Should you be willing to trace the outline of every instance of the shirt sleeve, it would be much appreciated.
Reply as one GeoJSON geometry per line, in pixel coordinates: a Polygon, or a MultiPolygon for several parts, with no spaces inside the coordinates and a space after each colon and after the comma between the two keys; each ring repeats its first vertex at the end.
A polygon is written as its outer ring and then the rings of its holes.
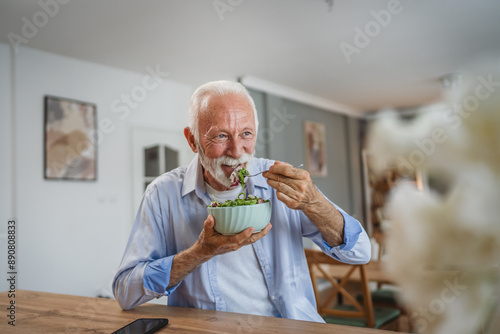
{"type": "Polygon", "coordinates": [[[326,253],[338,260],[342,262],[353,264],[364,264],[369,262],[371,258],[371,244],[368,236],[359,221],[349,215],[340,208],[336,206],[336,207],[342,215],[344,219],[344,243],[335,247],[333,247],[326,242],[322,236],[320,248],[326,253]]]}
{"type": "Polygon", "coordinates": [[[131,309],[154,298],[158,298],[165,295],[169,295],[177,286],[167,290],[170,277],[173,255],[167,256],[166,234],[162,222],[162,212],[160,208],[160,203],[156,186],[151,185],[146,191],[138,212],[118,271],[113,281],[113,293],[121,307],[126,310],[131,309]]]}
{"type": "Polygon", "coordinates": [[[168,296],[175,290],[180,283],[173,287],[167,290],[170,280],[170,276],[173,259],[174,256],[169,256],[153,261],[149,262],[146,266],[143,277],[143,284],[145,289],[149,290],[151,294],[160,296],[164,295],[168,296]]]}
{"type": "Polygon", "coordinates": [[[368,236],[359,221],[355,219],[334,203],[329,200],[342,215],[344,222],[344,239],[342,244],[334,247],[328,244],[317,228],[303,212],[301,212],[301,219],[303,222],[303,235],[311,239],[314,243],[320,247],[323,252],[341,262],[352,264],[364,264],[369,262],[371,258],[371,244],[368,236]]]}

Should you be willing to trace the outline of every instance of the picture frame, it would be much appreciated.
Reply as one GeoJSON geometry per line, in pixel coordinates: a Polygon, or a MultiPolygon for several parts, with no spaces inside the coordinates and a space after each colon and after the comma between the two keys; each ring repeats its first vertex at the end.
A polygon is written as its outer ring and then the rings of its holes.
{"type": "Polygon", "coordinates": [[[308,121],[304,121],[304,131],[306,167],[311,176],[316,177],[326,177],[328,174],[326,151],[326,129],[323,123],[308,121]]]}
{"type": "Polygon", "coordinates": [[[61,97],[46,95],[44,98],[44,179],[49,180],[66,180],[93,181],[97,180],[97,147],[94,137],[97,125],[97,109],[95,104],[61,97]]]}

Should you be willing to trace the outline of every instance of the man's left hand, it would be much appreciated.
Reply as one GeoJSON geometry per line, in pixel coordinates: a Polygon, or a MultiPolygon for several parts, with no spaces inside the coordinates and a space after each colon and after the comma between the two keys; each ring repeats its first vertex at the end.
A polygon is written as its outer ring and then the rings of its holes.
{"type": "Polygon", "coordinates": [[[267,183],[276,190],[277,198],[290,208],[302,210],[306,209],[308,206],[318,204],[323,197],[319,192],[313,183],[309,173],[305,170],[294,167],[287,163],[276,161],[270,168],[268,172],[264,172],[263,176],[267,178],[267,183]]]}

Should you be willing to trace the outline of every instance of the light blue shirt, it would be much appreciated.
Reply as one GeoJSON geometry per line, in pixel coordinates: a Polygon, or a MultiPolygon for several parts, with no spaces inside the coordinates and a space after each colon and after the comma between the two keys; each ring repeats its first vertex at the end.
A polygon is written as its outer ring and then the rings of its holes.
{"type": "MultiPolygon", "coordinates": [[[[268,291],[264,275],[261,268],[256,254],[252,244],[241,247],[235,251],[228,252],[217,256],[217,281],[222,297],[226,304],[226,310],[232,312],[266,316],[279,317],[280,315],[270,297],[268,291]]],[[[221,203],[227,200],[234,200],[242,191],[242,186],[237,186],[232,190],[217,191],[205,182],[205,187],[210,198],[214,198],[221,203]]]]}
{"type": "MultiPolygon", "coordinates": [[[[201,167],[197,155],[188,166],[180,167],[159,177],[147,187],[143,200],[139,208],[123,258],[113,282],[113,292],[122,309],[130,309],[150,300],[166,295],[169,305],[226,311],[226,304],[220,290],[217,279],[217,256],[204,263],[186,277],[177,285],[167,290],[170,279],[172,260],[176,254],[192,246],[197,240],[208,215],[207,208],[211,201],[206,191],[201,167]]],[[[301,210],[290,210],[286,205],[277,199],[275,190],[269,186],[263,176],[249,178],[247,184],[249,193],[272,201],[271,222],[273,226],[267,235],[253,244],[258,261],[263,273],[270,298],[283,318],[311,321],[324,322],[317,312],[315,299],[303,247],[302,237],[309,237],[327,254],[340,261],[350,263],[366,263],[370,260],[371,248],[369,239],[360,223],[336,206],[344,218],[344,243],[332,248],[322,237],[318,229],[301,210]]],[[[270,168],[275,161],[255,158],[249,169],[251,175],[270,168]]]]}

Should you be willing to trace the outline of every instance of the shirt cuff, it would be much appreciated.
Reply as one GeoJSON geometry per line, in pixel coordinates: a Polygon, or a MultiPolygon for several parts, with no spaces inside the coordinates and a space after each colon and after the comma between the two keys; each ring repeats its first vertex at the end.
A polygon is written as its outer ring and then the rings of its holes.
{"type": "Polygon", "coordinates": [[[145,288],[158,294],[169,296],[179,285],[180,283],[171,288],[167,290],[170,280],[170,276],[173,259],[174,256],[167,257],[152,261],[147,264],[144,272],[143,279],[143,284],[145,288]]]}
{"type": "Polygon", "coordinates": [[[359,236],[363,230],[360,224],[357,220],[341,210],[338,211],[343,215],[344,221],[344,243],[338,246],[334,247],[330,245],[323,239],[323,244],[326,249],[330,252],[332,252],[334,248],[338,248],[339,250],[346,251],[350,251],[354,247],[358,240],[359,236]]]}

